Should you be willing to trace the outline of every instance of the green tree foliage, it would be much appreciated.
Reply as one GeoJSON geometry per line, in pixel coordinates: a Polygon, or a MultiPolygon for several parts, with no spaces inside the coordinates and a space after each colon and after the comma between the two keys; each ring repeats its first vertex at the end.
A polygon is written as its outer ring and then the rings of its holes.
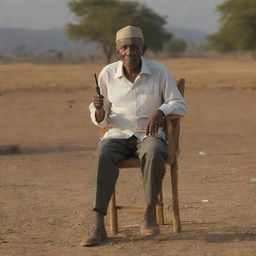
{"type": "Polygon", "coordinates": [[[133,1],[109,0],[71,0],[68,5],[71,11],[76,14],[78,21],[76,24],[70,22],[67,26],[67,32],[71,39],[77,40],[82,39],[88,39],[99,43],[102,47],[108,62],[110,62],[114,51],[115,34],[122,27],[129,25],[139,26],[143,31],[146,43],[149,49],[151,49],[156,52],[162,49],[162,47],[167,40],[171,37],[171,34],[165,31],[164,26],[166,22],[165,18],[155,13],[152,9],[133,1]]]}
{"type": "Polygon", "coordinates": [[[249,50],[256,50],[256,0],[228,0],[223,4],[218,6],[217,10],[221,13],[221,17],[220,21],[221,25],[219,32],[213,35],[209,38],[213,45],[216,50],[224,52],[226,51],[249,50]]]}
{"type": "Polygon", "coordinates": [[[179,55],[180,54],[185,52],[187,48],[187,44],[186,41],[180,38],[173,37],[166,45],[166,49],[171,55],[171,56],[175,57],[179,55]]]}

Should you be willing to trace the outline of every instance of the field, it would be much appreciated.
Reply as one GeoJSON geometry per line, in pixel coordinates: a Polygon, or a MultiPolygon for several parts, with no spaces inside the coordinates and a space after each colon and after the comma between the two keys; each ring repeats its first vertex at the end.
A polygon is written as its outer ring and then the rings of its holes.
{"type": "MultiPolygon", "coordinates": [[[[186,86],[185,97],[189,106],[189,113],[182,121],[179,184],[182,233],[176,234],[171,231],[171,199],[170,176],[168,170],[163,184],[165,208],[165,224],[161,228],[161,234],[154,237],[144,238],[140,236],[139,227],[142,217],[142,213],[133,214],[119,213],[120,233],[106,241],[102,246],[90,248],[82,248],[79,244],[88,230],[93,218],[91,208],[93,203],[94,175],[91,170],[91,157],[98,144],[97,128],[90,123],[88,107],[94,93],[92,74],[98,72],[104,65],[55,65],[10,64],[0,65],[0,145],[15,144],[20,145],[21,153],[11,155],[0,155],[0,256],[66,256],[99,255],[112,256],[127,255],[214,256],[244,256],[256,254],[256,185],[255,181],[256,151],[256,62],[248,60],[200,59],[184,59],[160,60],[170,68],[175,78],[182,77],[186,78],[186,86]]],[[[119,204],[143,204],[141,178],[138,169],[121,172],[117,186],[117,199],[119,204]]]]}

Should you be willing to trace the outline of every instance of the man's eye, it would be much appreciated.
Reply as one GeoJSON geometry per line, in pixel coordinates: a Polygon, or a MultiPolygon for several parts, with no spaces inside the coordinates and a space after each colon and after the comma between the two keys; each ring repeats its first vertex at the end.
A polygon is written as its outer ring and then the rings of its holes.
{"type": "MultiPolygon", "coordinates": [[[[130,49],[134,51],[137,51],[139,49],[138,46],[130,46],[130,49]]],[[[128,46],[123,46],[122,45],[121,50],[127,50],[128,48],[128,46]]]]}

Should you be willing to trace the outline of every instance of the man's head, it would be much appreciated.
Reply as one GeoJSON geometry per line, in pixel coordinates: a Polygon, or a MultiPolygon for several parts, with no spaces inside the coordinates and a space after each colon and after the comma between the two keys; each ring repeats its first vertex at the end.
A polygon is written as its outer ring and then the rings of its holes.
{"type": "Polygon", "coordinates": [[[133,69],[139,66],[141,57],[142,57],[146,50],[146,47],[144,43],[144,39],[143,34],[140,28],[132,26],[126,26],[118,31],[116,35],[116,50],[117,54],[121,60],[122,60],[125,67],[129,69],[133,69]]]}

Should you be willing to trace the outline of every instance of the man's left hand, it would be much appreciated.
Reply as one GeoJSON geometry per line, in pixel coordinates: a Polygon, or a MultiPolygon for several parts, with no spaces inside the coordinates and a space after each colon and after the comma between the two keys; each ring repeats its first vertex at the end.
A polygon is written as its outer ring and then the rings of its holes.
{"type": "Polygon", "coordinates": [[[163,126],[164,116],[164,114],[162,110],[158,109],[159,110],[154,111],[150,117],[149,118],[147,123],[146,134],[147,135],[153,135],[157,134],[160,126],[163,126]]]}

